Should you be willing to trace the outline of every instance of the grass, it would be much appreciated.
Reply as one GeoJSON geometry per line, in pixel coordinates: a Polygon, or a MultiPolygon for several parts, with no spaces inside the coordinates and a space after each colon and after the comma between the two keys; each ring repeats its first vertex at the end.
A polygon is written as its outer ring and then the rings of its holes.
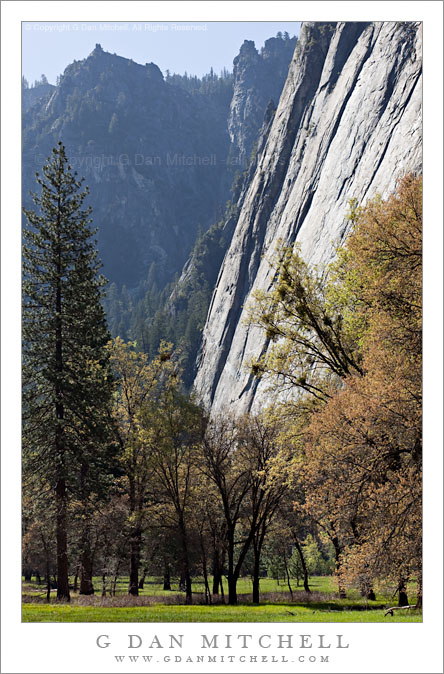
{"type": "MultiPolygon", "coordinates": [[[[172,591],[164,591],[160,579],[150,578],[138,597],[127,596],[128,578],[123,578],[118,581],[116,596],[103,598],[98,595],[86,597],[73,593],[71,604],[57,604],[53,590],[50,604],[45,603],[46,594],[43,588],[35,583],[23,583],[23,605],[22,622],[288,622],[385,622],[422,622],[421,612],[413,610],[396,611],[394,616],[384,617],[384,608],[397,602],[392,598],[393,588],[385,587],[377,588],[376,601],[368,601],[362,598],[357,591],[350,590],[347,599],[337,599],[337,586],[333,577],[314,577],[309,580],[312,593],[308,595],[295,586],[292,600],[287,585],[268,578],[261,579],[261,605],[251,605],[252,584],[249,578],[240,579],[238,584],[239,606],[229,606],[222,603],[210,606],[203,604],[204,585],[199,578],[193,584],[196,605],[188,606],[183,605],[184,595],[179,592],[177,584],[172,584],[172,591]]],[[[408,588],[413,596],[415,587],[408,588]]],[[[95,587],[101,587],[98,578],[95,587]]]]}
{"type": "MultiPolygon", "coordinates": [[[[145,581],[144,589],[139,590],[139,596],[160,597],[171,598],[174,593],[181,596],[178,581],[171,581],[171,591],[163,591],[163,581],[159,578],[151,577],[145,581]]],[[[338,589],[334,577],[326,576],[310,578],[310,587],[313,591],[333,593],[338,589]]],[[[260,593],[288,593],[288,587],[286,583],[270,578],[261,578],[260,585],[260,593]]],[[[29,598],[46,598],[46,589],[43,583],[39,586],[36,582],[24,582],[22,584],[23,596],[29,598]]],[[[252,582],[249,577],[239,579],[237,586],[238,594],[252,594],[252,582]]],[[[116,587],[116,596],[127,596],[129,581],[128,577],[119,577],[116,587]]],[[[194,578],[193,583],[193,592],[197,595],[205,593],[203,578],[194,578]]],[[[95,577],[94,584],[97,594],[101,594],[101,578],[95,577]]],[[[292,589],[296,591],[301,590],[302,586],[292,582],[292,589]]],[[[228,586],[224,578],[224,593],[228,596],[228,586]]],[[[73,584],[74,579],[70,577],[70,583],[73,584]]],[[[56,595],[56,590],[51,593],[56,595]]]]}
{"type": "Polygon", "coordinates": [[[224,605],[212,606],[175,606],[157,605],[145,607],[108,607],[26,604],[23,608],[23,622],[287,622],[410,622],[421,622],[421,615],[415,611],[408,611],[393,618],[384,618],[383,608],[363,610],[350,610],[346,606],[333,608],[326,605],[299,606],[292,604],[280,604],[266,604],[257,606],[243,605],[232,607],[224,605]]]}

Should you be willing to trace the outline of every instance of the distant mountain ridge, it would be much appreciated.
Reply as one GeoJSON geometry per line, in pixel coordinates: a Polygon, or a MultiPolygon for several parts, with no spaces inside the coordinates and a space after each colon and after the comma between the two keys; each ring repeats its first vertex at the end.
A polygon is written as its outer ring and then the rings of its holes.
{"type": "Polygon", "coordinates": [[[228,94],[225,101],[213,104],[210,96],[194,95],[166,83],[159,68],[153,64],[140,65],[118,56],[106,53],[98,45],[86,60],[69,65],[49,101],[38,110],[36,104],[23,115],[23,183],[25,204],[29,188],[33,188],[33,172],[60,138],[66,146],[73,167],[84,175],[91,191],[90,199],[98,232],[99,248],[106,274],[110,280],[136,287],[146,277],[152,261],[161,263],[164,280],[171,279],[174,271],[181,268],[194,241],[199,225],[204,228],[210,226],[228,196],[231,180],[225,160],[229,151],[229,138],[225,123],[231,96],[231,82],[227,83],[228,94]]]}
{"type": "MultiPolygon", "coordinates": [[[[29,190],[34,189],[34,176],[53,146],[61,139],[65,144],[73,166],[90,186],[94,223],[98,228],[99,251],[104,264],[104,274],[121,289],[125,285],[135,292],[148,278],[150,269],[155,263],[157,287],[162,287],[181,271],[200,231],[205,231],[222,217],[235,173],[244,169],[238,150],[230,139],[229,128],[240,138],[245,121],[232,119],[233,75],[225,71],[220,78],[213,73],[201,79],[175,75],[164,77],[158,66],[152,63],[140,64],[103,50],[98,44],[89,56],[68,66],[55,87],[48,85],[46,91],[29,88],[23,94],[23,202],[29,206],[29,190]]],[[[288,67],[291,57],[287,39],[273,38],[266,52],[268,73],[276,72],[276,78],[247,80],[252,114],[259,130],[271,92],[278,95],[285,79],[282,74],[288,67]]],[[[244,145],[250,154],[256,136],[250,132],[244,145]]],[[[234,70],[242,69],[245,57],[241,52],[234,70]]],[[[235,89],[240,92],[243,84],[239,80],[235,89]]],[[[264,52],[258,67],[263,69],[264,52]]]]}

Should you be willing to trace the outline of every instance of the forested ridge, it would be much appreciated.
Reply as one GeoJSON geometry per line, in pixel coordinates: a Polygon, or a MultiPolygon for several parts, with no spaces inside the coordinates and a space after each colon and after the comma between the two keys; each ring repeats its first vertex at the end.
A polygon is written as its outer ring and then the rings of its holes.
{"type": "MultiPolygon", "coordinates": [[[[260,602],[260,579],[267,575],[285,578],[292,593],[292,578],[310,592],[310,575],[334,572],[340,597],[354,587],[371,601],[380,583],[391,582],[405,605],[407,583],[416,581],[416,605],[422,604],[421,523],[421,178],[405,175],[390,198],[349,204],[350,234],[327,269],[306,265],[297,246],[278,245],[270,264],[275,267],[275,284],[268,293],[257,293],[249,306],[249,320],[264,330],[270,345],[263,356],[250,362],[252,377],[269,380],[270,402],[258,415],[210,414],[184,384],[181,354],[158,319],[158,337],[145,349],[121,337],[111,339],[102,306],[105,286],[90,225],[91,211],[82,204],[87,194],[71,167],[64,147],[60,142],[38,176],[35,209],[25,209],[28,225],[24,250],[23,567],[25,578],[37,577],[46,584],[48,602],[55,584],[59,601],[68,601],[73,595],[112,594],[121,575],[129,578],[128,594],[139,595],[147,576],[162,576],[165,591],[177,577],[186,604],[193,603],[193,578],[203,578],[204,592],[197,601],[220,601],[225,577],[230,605],[238,603],[237,581],[248,574],[253,580],[252,602],[260,602]]],[[[210,290],[202,288],[195,298],[195,316],[203,317],[210,290]]],[[[159,302],[149,290],[143,301],[159,302]]],[[[206,234],[198,245],[210,245],[206,234]]]]}
{"type": "MultiPolygon", "coordinates": [[[[141,64],[105,51],[98,43],[87,59],[72,62],[57,80],[56,86],[48,84],[45,75],[31,87],[24,77],[22,83],[23,135],[23,203],[30,207],[29,190],[33,190],[33,176],[53,146],[62,138],[74,167],[85,176],[91,188],[89,203],[94,209],[99,251],[110,286],[107,307],[112,335],[140,341],[142,326],[141,312],[147,291],[154,302],[164,309],[167,301],[167,289],[171,290],[198,238],[223,217],[235,177],[246,169],[270,98],[277,105],[297,38],[279,32],[258,51],[250,40],[241,48],[232,72],[224,69],[218,74],[212,69],[201,77],[167,71],[163,74],[154,63],[141,64]],[[128,299],[138,317],[128,307],[128,299]]],[[[155,322],[155,312],[143,315],[145,333],[149,322],[155,322]]]]}

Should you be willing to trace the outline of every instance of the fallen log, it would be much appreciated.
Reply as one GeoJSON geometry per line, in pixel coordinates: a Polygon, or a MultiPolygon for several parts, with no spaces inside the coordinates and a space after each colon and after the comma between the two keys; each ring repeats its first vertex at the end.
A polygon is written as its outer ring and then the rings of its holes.
{"type": "Polygon", "coordinates": [[[384,617],[388,615],[389,613],[392,617],[393,615],[393,611],[395,610],[408,609],[416,609],[417,607],[417,605],[405,605],[403,606],[399,606],[391,607],[387,609],[384,615],[384,617]]]}

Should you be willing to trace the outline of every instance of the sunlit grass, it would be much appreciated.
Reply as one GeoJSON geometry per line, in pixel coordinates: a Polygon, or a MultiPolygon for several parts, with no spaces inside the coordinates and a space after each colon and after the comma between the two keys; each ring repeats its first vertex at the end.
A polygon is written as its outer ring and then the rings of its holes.
{"type": "MultiPolygon", "coordinates": [[[[89,597],[80,596],[72,591],[71,604],[57,604],[56,591],[52,591],[50,604],[45,603],[46,593],[43,586],[32,582],[23,583],[23,622],[385,622],[421,622],[421,613],[413,610],[397,611],[393,617],[384,617],[384,609],[393,603],[391,586],[376,587],[376,601],[368,601],[362,598],[357,590],[348,591],[346,600],[338,598],[336,581],[334,577],[314,577],[310,579],[311,595],[304,593],[301,585],[292,585],[293,599],[285,582],[267,578],[261,579],[261,605],[251,605],[252,582],[250,578],[240,578],[238,585],[239,606],[228,606],[222,602],[211,606],[204,605],[204,585],[202,579],[195,579],[193,586],[195,606],[184,606],[184,594],[179,591],[178,582],[172,582],[172,591],[164,591],[161,579],[150,577],[138,597],[129,597],[128,592],[128,578],[122,577],[117,583],[115,596],[101,597],[99,578],[95,578],[96,595],[89,597]]],[[[413,594],[415,588],[413,584],[408,590],[413,594]]]]}
{"type": "Polygon", "coordinates": [[[384,613],[382,609],[355,610],[339,605],[333,610],[325,605],[296,606],[292,604],[268,604],[256,606],[241,605],[232,607],[224,605],[214,606],[173,606],[157,605],[145,607],[99,607],[83,606],[26,604],[23,608],[23,622],[30,622],[231,622],[391,622],[421,622],[421,615],[415,611],[397,612],[397,616],[384,618],[384,613]]]}
{"type": "MultiPolygon", "coordinates": [[[[163,580],[157,577],[150,577],[145,580],[144,588],[139,591],[140,596],[170,596],[172,592],[179,592],[179,583],[177,579],[172,579],[170,592],[163,590],[163,580]]],[[[314,576],[309,579],[310,590],[321,592],[337,592],[337,584],[334,576],[314,576]]],[[[277,580],[265,577],[260,579],[260,591],[264,593],[273,592],[290,592],[287,583],[283,580],[277,580]]],[[[39,586],[35,580],[31,582],[23,581],[22,585],[23,593],[30,596],[36,594],[46,597],[46,588],[43,581],[39,586]]],[[[239,594],[252,594],[252,581],[250,577],[239,578],[237,589],[239,594]]],[[[116,585],[116,596],[128,594],[129,577],[122,576],[118,578],[116,585]]],[[[205,593],[204,579],[198,577],[193,579],[192,589],[194,593],[205,593]]],[[[98,577],[93,578],[96,594],[100,594],[102,587],[101,579],[98,577]]],[[[297,586],[296,581],[292,580],[291,587],[293,591],[303,591],[303,586],[301,582],[297,586]]],[[[228,594],[227,580],[223,578],[224,594],[228,594]]],[[[70,576],[70,586],[74,584],[74,578],[70,576]]],[[[110,585],[108,582],[107,587],[107,595],[109,595],[110,585]]],[[[212,579],[210,579],[210,587],[212,587],[212,579]]]]}

